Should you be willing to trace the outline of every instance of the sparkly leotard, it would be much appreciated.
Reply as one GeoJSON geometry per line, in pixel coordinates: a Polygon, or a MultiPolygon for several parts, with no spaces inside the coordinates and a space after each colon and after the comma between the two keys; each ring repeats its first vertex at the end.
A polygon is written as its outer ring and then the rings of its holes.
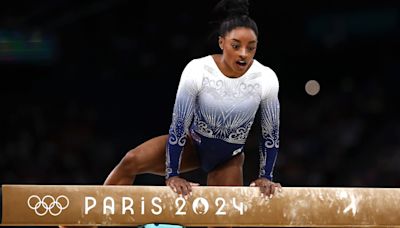
{"type": "Polygon", "coordinates": [[[274,167],[279,147],[279,102],[278,97],[279,83],[274,71],[255,60],[245,74],[237,78],[230,78],[222,74],[211,55],[190,61],[182,73],[176,97],[166,151],[166,178],[179,175],[179,170],[183,148],[187,141],[188,136],[190,136],[199,154],[202,169],[207,172],[236,155],[242,152],[257,111],[260,107],[261,127],[261,133],[259,150],[260,154],[260,166],[259,177],[265,177],[272,180],[274,167]]]}

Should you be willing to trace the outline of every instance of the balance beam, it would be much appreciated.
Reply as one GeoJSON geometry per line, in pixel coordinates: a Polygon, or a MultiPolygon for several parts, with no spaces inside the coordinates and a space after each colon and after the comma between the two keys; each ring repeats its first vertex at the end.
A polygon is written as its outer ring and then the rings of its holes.
{"type": "Polygon", "coordinates": [[[2,185],[2,226],[55,226],[60,225],[79,226],[132,226],[153,223],[162,223],[179,224],[185,226],[210,226],[285,227],[378,227],[387,226],[400,227],[400,189],[390,188],[308,188],[286,187],[271,199],[261,198],[258,187],[194,187],[192,196],[187,200],[176,195],[169,187],[159,186],[90,186],[20,185],[2,185]]]}

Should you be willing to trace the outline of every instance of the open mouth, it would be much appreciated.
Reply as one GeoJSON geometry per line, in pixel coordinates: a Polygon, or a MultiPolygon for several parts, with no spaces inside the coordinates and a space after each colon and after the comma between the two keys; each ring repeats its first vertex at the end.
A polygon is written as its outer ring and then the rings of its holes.
{"type": "Polygon", "coordinates": [[[247,65],[247,62],[243,60],[239,60],[241,61],[236,61],[236,62],[239,66],[244,67],[247,65]]]}

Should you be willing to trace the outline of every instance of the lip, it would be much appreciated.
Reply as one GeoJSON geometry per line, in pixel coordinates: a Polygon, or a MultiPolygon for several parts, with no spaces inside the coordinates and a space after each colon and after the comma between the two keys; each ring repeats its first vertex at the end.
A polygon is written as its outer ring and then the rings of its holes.
{"type": "Polygon", "coordinates": [[[247,61],[243,61],[246,63],[242,65],[238,63],[240,60],[237,61],[235,61],[235,65],[241,70],[245,70],[247,68],[248,64],[248,62],[247,61]]]}

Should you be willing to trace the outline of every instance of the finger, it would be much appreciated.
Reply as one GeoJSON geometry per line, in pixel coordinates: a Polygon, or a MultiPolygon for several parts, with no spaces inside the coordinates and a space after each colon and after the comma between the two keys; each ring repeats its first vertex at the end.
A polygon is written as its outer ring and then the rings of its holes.
{"type": "Polygon", "coordinates": [[[267,191],[266,186],[259,186],[261,194],[261,197],[267,197],[267,191]]]}
{"type": "Polygon", "coordinates": [[[276,191],[276,187],[275,186],[272,182],[269,187],[270,193],[269,197],[271,198],[269,199],[273,198],[274,195],[276,191]]]}
{"type": "Polygon", "coordinates": [[[190,188],[190,184],[188,183],[184,183],[182,186],[182,194],[185,199],[187,199],[188,195],[190,191],[189,188],[190,188]]]}
{"type": "Polygon", "coordinates": [[[280,183],[276,183],[276,187],[279,193],[282,192],[283,188],[282,190],[282,187],[280,183]]]}
{"type": "Polygon", "coordinates": [[[269,185],[265,186],[265,197],[270,198],[272,198],[271,191],[271,185],[267,184],[269,185]]]}
{"type": "Polygon", "coordinates": [[[193,195],[193,191],[192,193],[193,189],[192,187],[195,186],[200,186],[200,184],[198,183],[189,182],[190,188],[190,190],[189,195],[192,196],[193,195]]]}
{"type": "Polygon", "coordinates": [[[278,184],[278,188],[281,192],[283,190],[282,187],[283,186],[279,183],[276,184],[278,184]]]}
{"type": "Polygon", "coordinates": [[[167,184],[171,189],[173,192],[177,193],[177,189],[176,189],[175,185],[170,182],[167,182],[167,184]]]}
{"type": "Polygon", "coordinates": [[[177,188],[176,184],[172,182],[173,183],[169,182],[168,184],[172,190],[173,192],[177,193],[177,188]]]}
{"type": "Polygon", "coordinates": [[[277,187],[273,184],[271,184],[270,187],[270,198],[272,198],[275,193],[275,188],[277,187]]]}
{"type": "Polygon", "coordinates": [[[192,195],[192,185],[189,181],[187,184],[187,195],[192,195]]]}
{"type": "Polygon", "coordinates": [[[180,196],[182,196],[182,186],[180,185],[176,185],[175,189],[176,187],[176,193],[180,196]]]}

